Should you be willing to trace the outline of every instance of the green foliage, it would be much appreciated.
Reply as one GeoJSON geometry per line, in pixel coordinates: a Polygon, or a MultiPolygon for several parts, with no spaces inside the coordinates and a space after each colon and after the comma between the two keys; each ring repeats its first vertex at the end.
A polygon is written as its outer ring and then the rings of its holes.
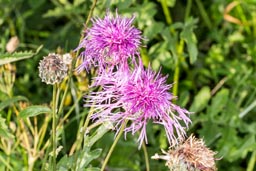
{"type": "Polygon", "coordinates": [[[21,60],[27,59],[32,57],[38,53],[42,47],[41,45],[39,48],[38,46],[38,48],[35,53],[34,53],[30,51],[16,52],[12,54],[8,53],[2,54],[0,52],[0,65],[7,64],[13,62],[15,62],[21,60]]]}
{"type": "MultiPolygon", "coordinates": [[[[193,112],[191,116],[192,121],[188,134],[193,133],[198,137],[203,138],[209,148],[218,152],[216,156],[218,170],[234,171],[255,170],[256,146],[256,121],[255,117],[256,107],[256,83],[255,79],[256,49],[255,43],[256,37],[256,4],[254,0],[237,1],[227,0],[206,1],[146,0],[105,0],[98,1],[93,16],[103,17],[108,9],[113,12],[117,9],[119,14],[126,16],[136,15],[135,24],[142,32],[144,39],[141,54],[145,66],[149,65],[155,70],[160,70],[164,75],[169,74],[168,82],[173,84],[173,94],[178,96],[177,103],[193,112]],[[230,11],[226,10],[230,5],[235,4],[230,11]],[[230,16],[238,20],[229,20],[230,16]]],[[[47,162],[50,155],[52,133],[50,127],[51,119],[50,115],[41,115],[41,113],[52,113],[51,88],[41,82],[38,76],[38,61],[49,52],[65,53],[74,50],[78,44],[85,21],[93,1],[79,0],[70,1],[66,0],[27,0],[0,0],[0,30],[1,34],[0,43],[1,87],[9,87],[11,91],[0,90],[0,170],[40,170],[52,165],[47,162]],[[7,53],[6,46],[12,36],[18,36],[20,43],[17,50],[13,53],[7,53]],[[4,66],[11,63],[17,70],[7,70],[4,66]],[[15,79],[9,75],[5,73],[15,74],[15,79]]],[[[60,87],[60,97],[65,97],[63,101],[59,101],[61,107],[58,111],[57,137],[59,150],[57,160],[57,167],[59,171],[78,170],[94,171],[99,169],[114,139],[113,133],[107,133],[110,127],[92,127],[90,131],[95,130],[94,134],[83,129],[89,112],[82,107],[81,96],[87,93],[90,76],[75,74],[68,80],[64,80],[60,87]]],[[[137,135],[127,135],[126,140],[119,140],[108,165],[109,170],[126,170],[137,171],[146,169],[143,151],[137,149],[137,135]]],[[[160,153],[160,148],[168,148],[164,130],[149,123],[147,128],[149,143],[147,147],[148,155],[152,156],[156,153],[160,153]]],[[[167,170],[164,161],[157,161],[149,159],[151,170],[167,170]]],[[[87,124],[93,124],[92,120],[87,124]]]]}
{"type": "Polygon", "coordinates": [[[99,127],[94,134],[90,136],[86,135],[85,134],[84,146],[82,150],[78,151],[77,152],[70,156],[64,155],[66,156],[62,157],[57,166],[58,170],[65,171],[67,171],[71,169],[78,171],[83,171],[86,167],[86,171],[93,170],[98,170],[98,168],[93,168],[89,166],[88,166],[91,161],[98,158],[100,155],[102,151],[102,149],[97,149],[91,150],[91,148],[95,143],[97,141],[102,138],[103,135],[112,127],[111,123],[105,123],[99,127]]]}
{"type": "Polygon", "coordinates": [[[0,103],[0,110],[2,110],[7,107],[14,104],[15,103],[19,101],[27,101],[29,100],[25,97],[21,96],[17,96],[15,97],[9,98],[0,103]]]}
{"type": "Polygon", "coordinates": [[[10,130],[9,130],[4,118],[3,119],[0,115],[0,136],[4,138],[12,138],[13,140],[14,136],[11,134],[10,130]]]}
{"type": "Polygon", "coordinates": [[[188,51],[190,59],[190,63],[192,63],[192,64],[196,61],[198,53],[197,46],[197,42],[196,37],[193,31],[194,28],[193,28],[197,22],[197,20],[194,20],[191,18],[187,20],[182,31],[180,34],[182,40],[183,39],[185,41],[188,47],[188,51]]]}
{"type": "Polygon", "coordinates": [[[51,113],[51,109],[50,108],[46,106],[34,105],[35,106],[30,106],[20,112],[19,116],[22,118],[33,117],[43,113],[51,113]]]}

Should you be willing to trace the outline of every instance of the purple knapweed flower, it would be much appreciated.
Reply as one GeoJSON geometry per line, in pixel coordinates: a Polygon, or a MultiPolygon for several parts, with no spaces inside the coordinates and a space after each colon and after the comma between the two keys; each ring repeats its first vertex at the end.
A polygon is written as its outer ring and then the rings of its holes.
{"type": "Polygon", "coordinates": [[[147,144],[146,126],[151,119],[155,123],[163,125],[165,129],[168,140],[171,145],[176,145],[181,140],[183,140],[186,134],[184,128],[180,123],[180,121],[184,121],[186,128],[191,121],[188,116],[191,113],[186,110],[179,107],[171,102],[175,97],[169,92],[171,85],[166,84],[166,77],[161,77],[160,72],[156,73],[149,69],[144,69],[141,67],[135,67],[134,71],[119,71],[112,73],[105,73],[95,78],[95,82],[99,85],[102,85],[102,90],[97,92],[93,92],[86,97],[87,98],[85,106],[90,107],[94,107],[94,113],[92,117],[93,119],[97,119],[98,122],[110,121],[114,123],[118,132],[123,122],[130,121],[124,130],[125,134],[130,132],[134,135],[137,131],[141,132],[138,139],[139,143],[140,148],[144,140],[147,144]]]}
{"type": "Polygon", "coordinates": [[[76,50],[83,49],[79,57],[82,58],[82,64],[78,68],[79,72],[84,69],[88,71],[92,66],[97,67],[100,72],[108,70],[112,71],[113,68],[117,65],[128,68],[128,61],[129,57],[134,63],[135,59],[135,56],[139,56],[138,48],[141,44],[141,31],[134,27],[132,23],[136,17],[127,18],[119,16],[117,11],[115,17],[108,12],[107,13],[104,19],[99,18],[92,19],[92,27],[86,30],[84,38],[76,49],[76,50]]]}

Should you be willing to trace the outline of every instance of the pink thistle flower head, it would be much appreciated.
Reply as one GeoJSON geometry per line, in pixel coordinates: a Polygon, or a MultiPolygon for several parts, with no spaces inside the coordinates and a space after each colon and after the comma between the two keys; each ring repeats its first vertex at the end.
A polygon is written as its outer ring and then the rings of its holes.
{"type": "Polygon", "coordinates": [[[84,48],[80,55],[82,59],[82,63],[79,67],[78,70],[86,69],[87,71],[93,66],[99,68],[99,71],[103,71],[107,68],[113,68],[113,66],[118,65],[124,66],[128,69],[127,60],[130,57],[134,62],[137,54],[139,57],[138,49],[141,43],[141,31],[134,27],[132,23],[136,17],[127,18],[119,16],[117,12],[115,16],[112,16],[108,11],[107,14],[103,19],[97,18],[92,19],[92,27],[87,30],[85,38],[84,38],[76,49],[77,50],[84,48]]]}
{"type": "Polygon", "coordinates": [[[102,121],[109,120],[115,123],[118,131],[121,124],[127,120],[131,123],[124,129],[125,133],[131,132],[134,135],[138,130],[140,134],[138,139],[139,143],[139,147],[141,147],[143,141],[147,142],[146,126],[150,120],[156,123],[164,126],[168,140],[171,145],[175,145],[181,140],[183,140],[186,134],[185,129],[180,123],[179,121],[184,121],[186,128],[191,121],[188,116],[191,113],[170,102],[174,97],[169,91],[171,85],[166,84],[166,77],[161,77],[160,72],[156,73],[149,69],[144,69],[141,67],[136,67],[131,73],[125,72],[117,72],[111,75],[102,75],[97,78],[96,82],[103,85],[103,90],[92,94],[88,96],[88,100],[86,106],[95,106],[95,111],[93,118],[98,118],[98,121],[102,121]]]}

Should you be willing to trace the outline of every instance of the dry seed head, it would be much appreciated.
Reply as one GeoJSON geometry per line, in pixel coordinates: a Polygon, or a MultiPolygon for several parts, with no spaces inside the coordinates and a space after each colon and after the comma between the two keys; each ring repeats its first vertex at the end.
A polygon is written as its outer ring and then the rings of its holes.
{"type": "Polygon", "coordinates": [[[40,61],[39,66],[39,75],[42,80],[42,82],[44,82],[47,84],[54,84],[59,83],[64,79],[67,74],[68,67],[67,66],[64,62],[60,55],[52,53],[49,54],[49,55],[43,58],[44,59],[40,61]]]}
{"type": "Polygon", "coordinates": [[[157,154],[151,158],[156,159],[160,159],[167,160],[166,165],[169,167],[170,171],[216,171],[217,169],[215,165],[215,160],[214,155],[217,154],[206,147],[203,140],[202,139],[198,139],[193,136],[190,136],[186,141],[174,148],[172,148],[167,152],[162,152],[166,155],[161,155],[161,156],[157,154]]]}

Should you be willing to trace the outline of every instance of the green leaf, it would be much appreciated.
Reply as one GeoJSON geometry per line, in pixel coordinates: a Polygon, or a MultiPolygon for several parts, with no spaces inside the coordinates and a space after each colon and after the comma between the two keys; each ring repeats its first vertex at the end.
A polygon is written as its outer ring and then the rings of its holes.
{"type": "Polygon", "coordinates": [[[178,54],[176,45],[178,41],[178,36],[175,32],[171,34],[170,30],[174,30],[179,28],[176,28],[176,26],[179,27],[177,26],[181,23],[175,23],[169,27],[165,28],[161,33],[161,36],[162,34],[164,40],[167,42],[168,42],[167,48],[171,51],[172,57],[172,58],[175,62],[175,64],[177,63],[178,59],[178,54]]]}
{"type": "Polygon", "coordinates": [[[174,7],[175,3],[176,5],[176,0],[167,0],[167,6],[170,7],[174,7]]]}
{"type": "Polygon", "coordinates": [[[9,98],[9,96],[5,93],[0,90],[0,101],[3,101],[9,98]]]}
{"type": "Polygon", "coordinates": [[[14,137],[10,132],[7,125],[6,124],[5,120],[7,119],[5,119],[0,116],[0,137],[9,138],[14,138],[14,137]]]}
{"type": "Polygon", "coordinates": [[[42,45],[38,47],[36,51],[37,52],[28,51],[20,52],[16,52],[12,54],[10,53],[0,53],[0,65],[3,65],[9,63],[14,62],[25,59],[30,58],[37,54],[41,49],[43,47],[42,45]]]}
{"type": "Polygon", "coordinates": [[[86,0],[74,0],[73,5],[77,7],[77,6],[82,5],[82,3],[86,2],[86,0]]]}
{"type": "Polygon", "coordinates": [[[215,120],[213,117],[215,116],[217,117],[216,115],[223,110],[223,109],[226,105],[229,99],[229,90],[227,89],[221,89],[212,100],[211,107],[210,105],[208,109],[207,107],[207,114],[208,114],[215,120]]]}
{"type": "Polygon", "coordinates": [[[34,9],[39,7],[43,5],[45,2],[45,0],[39,0],[35,1],[33,0],[29,0],[28,2],[30,6],[34,9]]]}
{"type": "Polygon", "coordinates": [[[63,7],[57,7],[54,9],[48,10],[47,13],[46,13],[42,16],[46,18],[51,17],[58,17],[65,16],[67,12],[67,11],[64,10],[63,7]]]}
{"type": "Polygon", "coordinates": [[[1,103],[0,104],[0,111],[4,109],[5,107],[9,106],[18,101],[27,101],[29,100],[25,97],[21,96],[16,96],[12,98],[10,98],[6,100],[1,103]]]}
{"type": "Polygon", "coordinates": [[[23,118],[36,116],[43,113],[50,113],[52,111],[49,107],[45,106],[36,105],[28,107],[20,112],[20,117],[22,117],[23,118]]]}
{"type": "Polygon", "coordinates": [[[57,165],[58,171],[70,171],[74,164],[74,159],[77,159],[76,163],[76,169],[74,170],[81,171],[85,171],[83,170],[90,171],[97,171],[100,169],[98,168],[90,167],[86,169],[85,169],[92,160],[98,158],[100,155],[102,151],[102,149],[96,149],[92,151],[88,151],[90,150],[89,147],[86,147],[82,150],[78,151],[71,156],[68,156],[66,155],[63,157],[61,159],[58,163],[57,165]],[[77,158],[76,157],[77,155],[77,158]]]}
{"type": "Polygon", "coordinates": [[[80,153],[78,157],[76,165],[77,165],[78,170],[82,170],[84,167],[88,166],[89,163],[93,160],[99,157],[102,151],[102,149],[96,149],[92,151],[89,151],[89,148],[85,148],[84,150],[80,151],[80,153]]]}
{"type": "Polygon", "coordinates": [[[164,27],[164,24],[161,22],[154,22],[156,23],[151,23],[153,24],[149,27],[146,27],[144,33],[145,37],[148,37],[146,38],[150,40],[152,39],[159,33],[161,33],[164,27]]]}
{"type": "Polygon", "coordinates": [[[7,158],[6,154],[0,151],[0,162],[1,160],[0,170],[4,170],[9,169],[10,170],[14,170],[10,164],[11,163],[7,162],[6,158],[7,160],[7,158]]]}
{"type": "Polygon", "coordinates": [[[70,168],[71,170],[74,159],[74,155],[69,157],[66,155],[64,157],[63,156],[59,162],[58,161],[57,167],[58,169],[56,170],[61,171],[69,171],[70,168]]]}
{"type": "Polygon", "coordinates": [[[100,168],[90,167],[92,168],[86,168],[85,171],[100,171],[100,168]]]}
{"type": "Polygon", "coordinates": [[[197,22],[197,19],[189,18],[188,21],[186,21],[183,29],[181,33],[180,34],[181,38],[185,41],[187,46],[190,59],[190,63],[192,64],[196,61],[198,53],[197,44],[197,40],[195,35],[193,31],[194,28],[197,22]]]}
{"type": "Polygon", "coordinates": [[[200,135],[201,138],[202,136],[207,145],[212,144],[222,135],[221,131],[223,131],[217,126],[219,125],[212,123],[214,122],[209,121],[203,122],[201,123],[202,127],[203,128],[198,131],[200,135]]]}
{"type": "MultiPolygon", "coordinates": [[[[240,142],[241,140],[237,135],[237,131],[234,129],[228,126],[225,126],[220,129],[217,130],[216,128],[216,135],[218,131],[220,135],[221,133],[221,137],[217,143],[218,151],[218,155],[223,156],[224,156],[230,161],[235,160],[232,158],[230,158],[230,152],[233,151],[238,144],[239,140],[240,142]]],[[[207,132],[206,134],[203,135],[207,135],[207,132]]],[[[216,125],[214,124],[213,124],[211,125],[216,125]]]]}
{"type": "MultiPolygon", "coordinates": [[[[85,167],[87,167],[90,162],[95,159],[99,157],[102,151],[102,149],[96,149],[92,151],[90,151],[92,145],[100,139],[108,130],[113,128],[113,126],[111,122],[105,122],[92,134],[94,135],[89,136],[85,136],[85,140],[84,140],[86,145],[83,150],[78,151],[71,156],[64,156],[59,162],[57,166],[59,169],[57,170],[64,171],[69,171],[73,166],[75,161],[76,169],[76,170],[80,171],[84,171],[85,167]],[[74,159],[75,158],[78,160],[74,161],[74,159]]],[[[87,168],[88,171],[91,169],[93,169],[96,171],[97,171],[98,168],[87,168]]]]}
{"type": "Polygon", "coordinates": [[[256,135],[256,122],[251,123],[249,124],[246,122],[241,122],[241,123],[238,128],[239,128],[239,130],[243,133],[248,133],[254,135],[256,135]]]}
{"type": "Polygon", "coordinates": [[[198,112],[203,110],[207,105],[211,97],[210,88],[208,87],[203,87],[198,93],[195,97],[195,99],[194,99],[192,104],[189,110],[189,111],[194,112],[198,112]]]}
{"type": "Polygon", "coordinates": [[[85,140],[84,140],[88,147],[90,147],[94,145],[94,143],[95,143],[101,138],[103,138],[101,137],[107,133],[105,132],[107,132],[111,129],[113,129],[113,124],[110,122],[104,122],[90,137],[88,136],[85,137],[85,140]]]}
{"type": "Polygon", "coordinates": [[[254,135],[250,135],[246,136],[243,140],[241,140],[239,145],[237,147],[239,148],[236,150],[232,150],[230,153],[230,157],[236,159],[240,158],[238,157],[244,157],[242,158],[246,157],[247,153],[250,152],[254,151],[256,150],[256,146],[255,137],[254,135]]]}

